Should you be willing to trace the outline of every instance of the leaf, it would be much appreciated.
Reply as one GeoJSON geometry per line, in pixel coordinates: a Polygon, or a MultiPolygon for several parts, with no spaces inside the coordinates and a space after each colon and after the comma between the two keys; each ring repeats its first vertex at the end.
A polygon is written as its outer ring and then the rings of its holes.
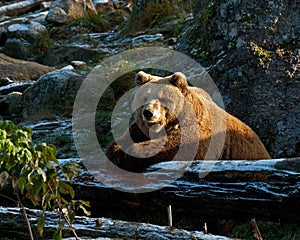
{"type": "Polygon", "coordinates": [[[81,170],[81,166],[79,164],[72,162],[69,163],[63,166],[63,173],[62,171],[63,176],[67,179],[68,182],[72,183],[72,179],[74,175],[78,176],[79,175],[81,170]]]}
{"type": "Polygon", "coordinates": [[[89,211],[82,205],[80,205],[79,208],[83,210],[83,211],[86,216],[90,216],[91,215],[91,211],[89,211]]]}
{"type": "Polygon", "coordinates": [[[28,191],[26,193],[26,197],[31,201],[34,206],[38,206],[40,203],[40,196],[39,194],[35,194],[31,191],[28,189],[27,189],[28,191]]]}
{"type": "Polygon", "coordinates": [[[42,203],[41,201],[42,207],[45,211],[46,209],[49,204],[51,200],[50,190],[49,190],[45,192],[44,193],[42,197],[42,203]]]}
{"type": "Polygon", "coordinates": [[[43,180],[45,183],[47,179],[46,174],[39,166],[37,169],[37,173],[41,175],[43,179],[43,180]]]}
{"type": "Polygon", "coordinates": [[[90,216],[91,214],[91,212],[86,209],[86,207],[90,207],[90,201],[78,200],[72,200],[72,201],[74,205],[78,205],[78,208],[82,209],[85,215],[90,216]]]}
{"type": "Polygon", "coordinates": [[[68,184],[62,181],[60,181],[60,185],[59,185],[61,189],[61,193],[66,194],[70,194],[71,198],[74,198],[75,194],[74,189],[68,184]]]}
{"type": "Polygon", "coordinates": [[[62,240],[62,229],[59,229],[55,232],[54,236],[54,240],[62,240]]]}
{"type": "Polygon", "coordinates": [[[88,207],[92,206],[90,204],[90,201],[82,200],[74,200],[84,206],[88,207]]]}
{"type": "Polygon", "coordinates": [[[32,159],[32,154],[30,150],[28,149],[24,149],[24,156],[26,159],[28,161],[32,159]]]}
{"type": "Polygon", "coordinates": [[[18,186],[21,192],[22,195],[24,192],[25,187],[28,182],[28,180],[26,174],[22,174],[24,175],[20,176],[18,183],[18,186]]]}
{"type": "MultiPolygon", "coordinates": [[[[4,130],[0,129],[0,139],[3,140],[1,139],[6,139],[7,137],[7,132],[4,130]]],[[[1,145],[0,144],[0,146],[1,146],[1,145]]],[[[1,149],[1,148],[0,147],[0,149],[1,149]]]]}
{"type": "Polygon", "coordinates": [[[45,182],[41,181],[41,179],[42,178],[36,177],[32,180],[33,184],[30,189],[32,190],[33,194],[38,195],[39,195],[42,188],[43,183],[45,182]]]}
{"type": "Polygon", "coordinates": [[[28,175],[27,177],[28,181],[29,184],[32,185],[33,185],[32,181],[31,180],[31,176],[33,173],[33,171],[31,171],[28,175]]]}
{"type": "Polygon", "coordinates": [[[48,190],[48,185],[47,184],[43,182],[42,184],[43,194],[42,192],[43,195],[50,190],[48,190]]]}
{"type": "Polygon", "coordinates": [[[70,223],[74,223],[73,222],[75,218],[76,214],[73,210],[70,210],[68,215],[70,223]]]}
{"type": "Polygon", "coordinates": [[[8,172],[9,171],[17,164],[18,159],[14,159],[14,158],[10,156],[7,160],[5,166],[8,172]]]}
{"type": "Polygon", "coordinates": [[[41,237],[43,235],[43,231],[45,223],[46,215],[44,212],[39,218],[38,221],[37,225],[37,229],[41,237]]]}

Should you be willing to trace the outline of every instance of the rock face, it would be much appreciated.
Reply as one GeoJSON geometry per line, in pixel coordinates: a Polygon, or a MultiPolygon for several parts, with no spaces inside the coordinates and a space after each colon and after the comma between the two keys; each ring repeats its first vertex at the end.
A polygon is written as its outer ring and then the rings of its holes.
{"type": "Polygon", "coordinates": [[[228,111],[250,125],[254,129],[264,142],[272,157],[288,157],[300,155],[300,90],[300,33],[299,29],[300,19],[300,6],[298,1],[278,0],[271,1],[255,0],[244,1],[198,0],[194,9],[195,20],[184,32],[178,45],[178,49],[194,58],[207,68],[218,87],[222,95],[228,111]]]}
{"type": "Polygon", "coordinates": [[[39,23],[35,22],[30,22],[28,23],[14,24],[9,26],[7,30],[7,39],[3,48],[3,51],[5,54],[15,58],[27,60],[32,60],[36,61],[39,58],[46,54],[50,47],[50,39],[46,27],[39,23]]]}
{"type": "Polygon", "coordinates": [[[52,6],[46,18],[47,21],[57,23],[66,23],[72,20],[84,17],[87,15],[94,15],[98,14],[91,0],[57,0],[52,6]]]}
{"type": "Polygon", "coordinates": [[[28,120],[32,121],[42,119],[51,119],[56,118],[57,115],[62,116],[70,117],[73,109],[73,103],[77,92],[82,82],[86,76],[86,74],[78,72],[73,71],[73,67],[67,67],[65,68],[48,73],[39,78],[34,85],[24,91],[22,99],[22,114],[24,121],[28,120]]]}

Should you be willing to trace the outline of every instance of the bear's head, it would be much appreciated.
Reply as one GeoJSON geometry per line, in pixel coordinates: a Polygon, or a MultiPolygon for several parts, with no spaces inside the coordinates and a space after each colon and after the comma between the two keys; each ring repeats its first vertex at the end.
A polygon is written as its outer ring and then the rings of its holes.
{"type": "Polygon", "coordinates": [[[188,92],[188,84],[185,75],[179,72],[166,77],[155,76],[141,71],[136,74],[136,82],[137,88],[133,100],[132,107],[136,112],[136,121],[139,127],[147,137],[152,133],[158,133],[163,129],[167,131],[178,128],[179,124],[179,118],[183,113],[187,112],[190,107],[186,102],[185,96],[188,92]]]}

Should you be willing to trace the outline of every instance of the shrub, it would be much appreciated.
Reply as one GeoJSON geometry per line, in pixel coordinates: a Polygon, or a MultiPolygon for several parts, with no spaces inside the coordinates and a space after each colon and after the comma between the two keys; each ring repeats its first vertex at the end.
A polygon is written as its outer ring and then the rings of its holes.
{"type": "MultiPolygon", "coordinates": [[[[75,194],[71,185],[73,176],[81,171],[79,165],[75,163],[70,163],[67,165],[61,166],[55,156],[57,152],[54,145],[43,143],[32,146],[32,134],[31,129],[17,126],[9,121],[0,121],[0,189],[11,187],[12,191],[23,210],[25,217],[27,217],[20,196],[30,200],[33,205],[39,206],[43,209],[43,213],[40,217],[38,224],[38,231],[42,236],[43,232],[43,228],[46,216],[46,210],[53,210],[58,209],[59,223],[54,239],[62,239],[62,231],[65,224],[71,229],[77,238],[75,230],[71,226],[76,210],[82,208],[87,215],[88,213],[85,208],[89,203],[78,200],[74,200],[75,194]]],[[[27,220],[30,234],[33,239],[29,221],[27,220]]]]}

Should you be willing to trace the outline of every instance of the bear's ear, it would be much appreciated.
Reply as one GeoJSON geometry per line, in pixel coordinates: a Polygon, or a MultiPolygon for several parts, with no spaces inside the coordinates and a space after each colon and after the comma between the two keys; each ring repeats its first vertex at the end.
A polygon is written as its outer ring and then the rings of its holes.
{"type": "Polygon", "coordinates": [[[151,80],[151,79],[150,75],[142,71],[139,71],[136,75],[135,79],[136,83],[137,86],[142,85],[151,80]]]}
{"type": "Polygon", "coordinates": [[[174,73],[171,77],[170,82],[170,83],[175,86],[179,88],[180,89],[182,93],[186,92],[188,88],[188,83],[186,77],[183,73],[179,72],[174,73]]]}

